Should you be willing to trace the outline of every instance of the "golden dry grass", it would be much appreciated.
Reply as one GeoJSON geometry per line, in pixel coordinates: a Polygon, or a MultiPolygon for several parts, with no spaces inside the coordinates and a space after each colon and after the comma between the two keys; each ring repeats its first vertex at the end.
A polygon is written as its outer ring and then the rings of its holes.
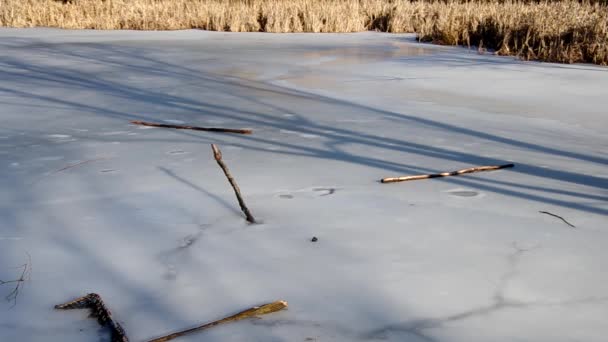
{"type": "Polygon", "coordinates": [[[56,0],[0,0],[0,26],[21,27],[56,27],[74,29],[107,29],[170,30],[198,28],[208,30],[244,32],[256,31],[271,32],[353,32],[371,30],[394,32],[416,32],[421,40],[450,45],[473,45],[495,50],[500,54],[521,56],[521,58],[570,63],[585,62],[608,65],[608,7],[604,0],[595,3],[567,0],[551,2],[531,2],[492,0],[471,2],[451,1],[367,0],[112,0],[73,0],[66,4],[56,0]]]}

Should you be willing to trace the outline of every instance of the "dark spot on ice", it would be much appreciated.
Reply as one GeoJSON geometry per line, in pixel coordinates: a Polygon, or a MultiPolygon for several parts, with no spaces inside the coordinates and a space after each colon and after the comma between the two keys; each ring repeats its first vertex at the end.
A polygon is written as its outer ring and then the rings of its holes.
{"type": "Polygon", "coordinates": [[[479,193],[475,191],[466,191],[462,190],[464,191],[454,191],[448,192],[452,195],[462,197],[474,197],[479,195],[479,193]]]}
{"type": "Polygon", "coordinates": [[[98,171],[102,173],[108,173],[117,171],[114,169],[105,169],[103,170],[98,171]]]}
{"type": "Polygon", "coordinates": [[[316,237],[312,237],[311,242],[317,242],[318,240],[318,238],[316,237]]]}
{"type": "Polygon", "coordinates": [[[324,193],[318,195],[321,196],[326,196],[334,194],[336,191],[336,189],[334,188],[314,188],[313,191],[318,192],[324,192],[324,193]]]}
{"type": "Polygon", "coordinates": [[[293,199],[294,196],[289,194],[282,194],[278,196],[281,198],[286,199],[293,199]]]}
{"type": "Polygon", "coordinates": [[[180,241],[180,245],[177,247],[180,249],[188,248],[189,247],[197,241],[199,236],[200,236],[200,232],[199,234],[191,235],[189,235],[185,237],[180,241]]]}

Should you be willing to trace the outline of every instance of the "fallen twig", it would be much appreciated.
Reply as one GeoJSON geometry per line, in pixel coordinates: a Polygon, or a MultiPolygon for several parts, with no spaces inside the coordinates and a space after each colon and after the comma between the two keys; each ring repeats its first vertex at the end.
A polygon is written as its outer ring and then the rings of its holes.
{"type": "Polygon", "coordinates": [[[102,157],[99,158],[89,159],[65,166],[65,167],[58,169],[52,172],[51,175],[53,175],[60,172],[88,163],[107,159],[108,158],[102,157]]]}
{"type": "Polygon", "coordinates": [[[132,124],[147,126],[156,127],[167,128],[180,129],[184,129],[200,131],[206,131],[224,133],[248,134],[252,134],[252,129],[233,129],[225,128],[203,127],[192,126],[180,125],[176,125],[162,124],[140,121],[131,121],[132,124]]]}
{"type": "Polygon", "coordinates": [[[168,335],[150,340],[147,342],[163,342],[198,331],[207,329],[216,326],[220,324],[238,321],[243,319],[255,317],[255,316],[267,314],[282,310],[288,306],[287,302],[283,301],[277,301],[270,303],[257,307],[253,307],[222,319],[208,323],[192,328],[173,333],[168,335]]]}
{"type": "Polygon", "coordinates": [[[0,285],[11,284],[16,284],[12,291],[8,295],[4,296],[7,301],[13,301],[12,307],[16,306],[18,296],[23,283],[27,280],[31,273],[31,257],[28,253],[28,262],[16,268],[23,268],[20,277],[16,279],[4,281],[5,280],[0,280],[0,285]]]}
{"type": "Polygon", "coordinates": [[[229,182],[233,188],[235,193],[241,209],[245,215],[247,221],[251,223],[256,223],[254,218],[247,207],[241,195],[240,190],[234,179],[230,173],[226,165],[223,161],[221,152],[215,144],[211,144],[212,150],[214,154],[214,157],[218,164],[221,168],[226,176],[229,182]]]}
{"type": "Polygon", "coordinates": [[[496,170],[506,168],[510,168],[514,166],[514,164],[505,164],[503,165],[474,167],[460,170],[456,171],[439,173],[435,174],[428,174],[408,176],[396,177],[390,177],[381,179],[381,183],[387,183],[398,182],[423,179],[444,177],[451,176],[457,176],[463,174],[476,172],[496,170]]]}
{"type": "Polygon", "coordinates": [[[569,226],[573,228],[577,228],[572,224],[570,223],[562,217],[558,215],[545,211],[539,211],[539,213],[541,213],[549,215],[560,219],[569,226]]]}
{"type": "Polygon", "coordinates": [[[109,327],[111,331],[111,342],[128,342],[129,340],[124,330],[120,324],[114,320],[110,311],[106,306],[100,296],[95,293],[91,293],[66,303],[55,306],[55,309],[63,310],[74,309],[82,309],[87,308],[91,309],[91,316],[96,317],[100,325],[109,327]]]}

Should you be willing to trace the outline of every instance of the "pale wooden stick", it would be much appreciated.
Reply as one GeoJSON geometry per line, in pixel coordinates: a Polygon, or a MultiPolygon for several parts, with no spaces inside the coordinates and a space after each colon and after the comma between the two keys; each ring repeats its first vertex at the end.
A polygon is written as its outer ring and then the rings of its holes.
{"type": "Polygon", "coordinates": [[[211,144],[212,150],[214,154],[214,157],[218,164],[221,168],[226,176],[234,191],[241,209],[245,215],[247,221],[251,223],[256,223],[254,218],[247,207],[241,195],[240,190],[234,179],[230,173],[227,166],[223,161],[221,152],[215,144],[211,144]]]}
{"type": "Polygon", "coordinates": [[[111,331],[111,342],[130,342],[124,330],[120,324],[114,320],[111,313],[99,295],[95,293],[91,293],[89,294],[75,299],[67,303],[56,305],[54,309],[64,310],[89,308],[91,311],[91,316],[97,318],[99,324],[103,326],[108,325],[111,331]]]}
{"type": "Polygon", "coordinates": [[[456,171],[448,172],[433,174],[428,174],[408,176],[398,177],[390,177],[381,179],[381,183],[387,183],[417,180],[432,178],[435,178],[451,176],[457,176],[463,174],[476,172],[496,170],[506,168],[510,168],[514,166],[514,164],[503,164],[505,165],[490,166],[486,166],[474,167],[460,170],[456,171]]]}
{"type": "Polygon", "coordinates": [[[220,324],[238,321],[244,319],[255,317],[255,316],[267,314],[282,310],[288,306],[287,302],[283,301],[277,301],[270,303],[257,307],[253,307],[222,319],[208,323],[192,328],[173,333],[168,335],[150,340],[147,342],[165,342],[184,335],[203,330],[216,326],[220,324]]]}
{"type": "Polygon", "coordinates": [[[132,124],[147,126],[156,127],[167,128],[180,129],[184,129],[200,131],[206,131],[224,133],[248,134],[252,134],[252,129],[233,129],[225,128],[203,127],[192,126],[180,125],[175,125],[161,124],[149,122],[139,121],[131,121],[132,124]]]}

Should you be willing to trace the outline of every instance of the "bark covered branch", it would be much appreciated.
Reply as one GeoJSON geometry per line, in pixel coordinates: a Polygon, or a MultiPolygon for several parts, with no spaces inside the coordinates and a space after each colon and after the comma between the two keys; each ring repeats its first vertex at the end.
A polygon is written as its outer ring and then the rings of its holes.
{"type": "Polygon", "coordinates": [[[212,149],[215,159],[227,178],[234,191],[241,209],[245,215],[247,221],[251,223],[255,223],[255,220],[245,203],[243,199],[239,188],[235,180],[231,174],[227,166],[222,159],[222,155],[219,149],[216,144],[211,144],[212,149]]]}
{"type": "Polygon", "coordinates": [[[288,303],[284,301],[276,301],[274,302],[250,308],[233,315],[208,323],[192,328],[173,333],[157,338],[147,341],[150,342],[164,342],[195,332],[203,330],[225,323],[233,322],[279,311],[288,307],[288,303]]]}
{"type": "Polygon", "coordinates": [[[145,126],[165,128],[182,129],[192,130],[199,131],[205,131],[223,133],[248,134],[252,134],[252,129],[234,129],[226,128],[206,127],[202,127],[182,125],[177,125],[161,124],[149,122],[141,121],[131,121],[132,124],[140,125],[145,126]]]}
{"type": "Polygon", "coordinates": [[[115,321],[110,310],[107,307],[99,295],[95,293],[91,293],[83,296],[63,304],[56,305],[55,309],[61,310],[78,309],[91,309],[91,316],[97,318],[98,323],[102,326],[107,326],[111,332],[111,342],[130,342],[125,331],[119,323],[115,321]]]}
{"type": "Polygon", "coordinates": [[[509,168],[514,167],[514,164],[503,164],[505,165],[487,166],[482,166],[469,168],[455,171],[447,172],[432,174],[427,174],[407,176],[395,177],[390,177],[381,179],[381,183],[389,183],[406,181],[426,179],[433,178],[437,178],[451,176],[456,176],[464,174],[477,172],[499,170],[497,169],[509,168]]]}

